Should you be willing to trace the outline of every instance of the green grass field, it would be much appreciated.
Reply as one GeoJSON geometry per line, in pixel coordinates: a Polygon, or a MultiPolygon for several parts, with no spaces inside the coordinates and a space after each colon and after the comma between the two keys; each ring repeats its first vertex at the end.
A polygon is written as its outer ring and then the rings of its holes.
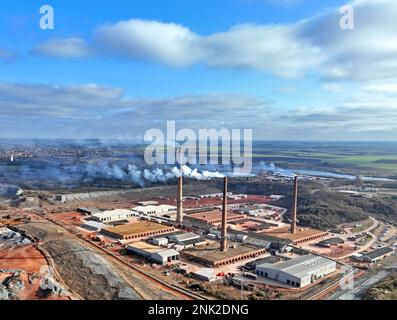
{"type": "Polygon", "coordinates": [[[259,153],[257,152],[253,154],[253,158],[283,158],[287,159],[292,158],[304,160],[318,160],[332,164],[344,164],[354,166],[360,168],[367,168],[390,171],[395,171],[397,174],[397,155],[393,154],[389,155],[381,154],[383,155],[345,155],[334,153],[308,152],[280,152],[279,154],[271,153],[259,153]]]}

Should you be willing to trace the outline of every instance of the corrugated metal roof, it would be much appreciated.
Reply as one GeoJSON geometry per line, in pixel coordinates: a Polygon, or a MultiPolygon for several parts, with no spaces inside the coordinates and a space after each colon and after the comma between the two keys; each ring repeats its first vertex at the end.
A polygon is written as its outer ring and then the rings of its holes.
{"type": "Polygon", "coordinates": [[[276,264],[263,264],[258,267],[268,268],[282,271],[293,275],[297,277],[304,277],[315,271],[320,268],[328,265],[335,262],[329,259],[317,256],[311,255],[307,255],[276,264]]]}
{"type": "Polygon", "coordinates": [[[377,258],[381,257],[394,251],[392,248],[388,247],[384,247],[371,252],[365,255],[367,257],[371,260],[373,260],[377,258]]]}
{"type": "Polygon", "coordinates": [[[164,250],[153,253],[153,255],[157,255],[163,258],[167,258],[171,256],[179,256],[179,252],[173,249],[166,249],[168,250],[164,250]]]}

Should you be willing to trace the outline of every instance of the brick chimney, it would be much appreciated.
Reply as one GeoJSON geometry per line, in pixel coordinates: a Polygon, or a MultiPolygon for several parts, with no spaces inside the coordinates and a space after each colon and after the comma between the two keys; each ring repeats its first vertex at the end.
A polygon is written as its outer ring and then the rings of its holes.
{"type": "Polygon", "coordinates": [[[291,218],[291,233],[294,234],[296,233],[297,215],[298,195],[298,178],[297,175],[294,179],[294,186],[292,199],[291,218]]]}
{"type": "Polygon", "coordinates": [[[181,175],[178,179],[178,187],[177,206],[177,218],[176,220],[178,224],[182,224],[183,222],[183,176],[181,175]]]}
{"type": "Polygon", "coordinates": [[[228,187],[228,179],[226,176],[224,179],[223,202],[222,213],[221,239],[221,251],[224,252],[228,251],[227,242],[227,207],[228,187]]]}

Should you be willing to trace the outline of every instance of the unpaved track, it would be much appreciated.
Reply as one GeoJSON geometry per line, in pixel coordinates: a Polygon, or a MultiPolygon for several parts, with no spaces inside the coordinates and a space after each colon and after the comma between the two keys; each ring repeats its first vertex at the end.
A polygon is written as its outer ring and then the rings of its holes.
{"type": "Polygon", "coordinates": [[[48,254],[52,261],[57,273],[68,288],[84,299],[95,300],[126,299],[131,300],[144,299],[117,271],[102,255],[89,248],[79,239],[58,226],[47,221],[40,221],[20,226],[20,229],[24,231],[28,234],[40,240],[39,246],[48,254]]]}
{"type": "MultiPolygon", "coordinates": [[[[57,266],[57,270],[64,279],[69,288],[76,292],[85,299],[96,299],[107,300],[111,294],[112,299],[123,298],[126,289],[121,289],[121,297],[115,294],[114,290],[108,290],[109,292],[103,292],[104,297],[98,297],[102,290],[96,290],[95,287],[103,285],[104,281],[101,274],[94,274],[94,279],[84,285],[75,279],[79,273],[88,276],[83,261],[78,259],[83,252],[93,252],[105,261],[110,262],[113,269],[117,270],[118,274],[125,283],[129,284],[129,288],[132,288],[136,294],[135,298],[151,300],[185,300],[202,299],[202,297],[189,292],[181,288],[175,287],[145,273],[92,243],[84,241],[73,234],[64,226],[45,217],[40,216],[44,221],[32,223],[25,225],[21,228],[29,234],[44,241],[43,245],[47,251],[49,246],[51,256],[57,266]],[[67,239],[83,247],[64,250],[64,242],[67,239]],[[79,292],[79,290],[86,291],[86,295],[79,292]],[[68,260],[73,261],[72,266],[68,260]],[[75,252],[78,256],[76,260],[75,252]],[[89,286],[94,286],[91,290],[89,286]],[[80,262],[75,265],[77,260],[80,262]]],[[[93,275],[91,272],[90,279],[93,275]]],[[[130,300],[131,295],[128,295],[130,300]]]]}

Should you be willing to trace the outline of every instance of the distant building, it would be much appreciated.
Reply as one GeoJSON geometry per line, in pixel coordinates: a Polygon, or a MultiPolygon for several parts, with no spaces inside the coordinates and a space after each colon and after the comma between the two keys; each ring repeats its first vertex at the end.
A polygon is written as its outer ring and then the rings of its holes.
{"type": "MultiPolygon", "coordinates": [[[[184,219],[185,223],[185,224],[190,225],[196,227],[207,227],[211,225],[217,225],[221,224],[222,220],[222,212],[219,210],[212,210],[214,211],[209,211],[196,213],[188,215],[186,215],[184,219]]],[[[239,220],[245,218],[245,215],[232,213],[228,213],[227,218],[227,222],[229,222],[239,220]]]]}
{"type": "Polygon", "coordinates": [[[266,263],[256,267],[256,274],[260,276],[274,280],[294,287],[301,288],[306,287],[317,280],[326,276],[336,271],[336,262],[322,257],[311,255],[307,255],[287,261],[276,264],[270,264],[266,263]]]}
{"type": "Polygon", "coordinates": [[[99,213],[103,212],[102,211],[96,208],[79,208],[78,207],[77,212],[85,215],[91,215],[99,213]]]}
{"type": "Polygon", "coordinates": [[[192,249],[184,250],[182,253],[185,258],[191,261],[195,261],[196,262],[212,268],[220,267],[239,262],[244,260],[251,259],[258,257],[266,253],[265,249],[252,246],[242,245],[235,243],[229,243],[228,251],[223,252],[219,250],[219,245],[216,243],[212,244],[209,244],[203,247],[199,246],[192,249]]]}
{"type": "Polygon", "coordinates": [[[66,196],[64,195],[55,195],[54,198],[54,200],[59,202],[64,203],[66,202],[66,196]]]}
{"type": "MultiPolygon", "coordinates": [[[[261,216],[265,215],[266,211],[268,211],[263,208],[262,208],[255,206],[248,206],[244,208],[239,211],[243,214],[246,214],[254,216],[261,216]]],[[[274,213],[273,211],[272,213],[274,213]]]]}
{"type": "Polygon", "coordinates": [[[132,211],[128,210],[120,209],[116,209],[118,210],[99,212],[101,213],[96,213],[92,215],[92,220],[105,223],[106,222],[118,221],[127,219],[136,216],[136,213],[132,211]]]}
{"type": "Polygon", "coordinates": [[[183,244],[192,240],[195,240],[200,239],[200,235],[192,232],[190,233],[179,233],[173,234],[168,236],[168,239],[172,242],[174,242],[178,244],[183,244]]]}
{"type": "Polygon", "coordinates": [[[217,278],[217,277],[213,268],[203,268],[191,273],[193,277],[199,280],[208,282],[212,282],[216,280],[217,278]]]}
{"type": "Polygon", "coordinates": [[[392,248],[388,247],[384,247],[362,255],[360,258],[360,260],[362,260],[366,262],[374,263],[379,262],[379,261],[388,257],[389,257],[395,253],[395,252],[392,248]]]}
{"type": "Polygon", "coordinates": [[[288,240],[292,241],[294,245],[301,245],[304,243],[312,241],[328,236],[330,234],[327,232],[309,228],[297,228],[296,233],[291,233],[289,225],[285,227],[282,227],[272,230],[259,233],[260,235],[267,236],[280,239],[284,241],[288,240]]]}
{"type": "Polygon", "coordinates": [[[341,245],[345,243],[346,242],[342,239],[337,237],[333,238],[332,238],[321,241],[316,244],[318,246],[328,248],[332,248],[330,247],[341,245]]]}
{"type": "Polygon", "coordinates": [[[127,247],[127,251],[129,252],[149,259],[155,263],[165,265],[170,263],[174,263],[178,262],[180,257],[179,252],[173,249],[166,249],[143,242],[135,242],[127,247]]]}
{"type": "Polygon", "coordinates": [[[102,229],[101,233],[110,237],[121,240],[128,241],[143,238],[156,236],[174,232],[175,231],[174,227],[165,226],[160,224],[145,221],[141,221],[135,223],[119,226],[102,229]]]}
{"type": "MultiPolygon", "coordinates": [[[[199,195],[199,198],[203,199],[210,198],[221,198],[223,197],[223,193],[214,193],[212,194],[205,194],[199,195]]],[[[232,193],[228,193],[228,195],[232,195],[232,193]]]]}
{"type": "Polygon", "coordinates": [[[159,204],[157,201],[141,201],[143,202],[138,202],[138,205],[143,206],[148,206],[152,205],[155,206],[159,204]]]}
{"type": "Polygon", "coordinates": [[[234,200],[238,200],[247,199],[248,197],[248,195],[246,194],[228,194],[228,198],[234,200]]]}
{"type": "Polygon", "coordinates": [[[168,245],[169,242],[167,238],[165,237],[158,237],[160,238],[155,238],[151,240],[152,243],[157,246],[164,246],[168,245]]]}
{"type": "Polygon", "coordinates": [[[131,209],[141,215],[160,215],[172,213],[176,212],[177,208],[176,206],[166,205],[150,205],[146,206],[138,206],[131,209]]]}
{"type": "Polygon", "coordinates": [[[108,226],[102,223],[95,221],[85,221],[84,224],[81,225],[81,227],[90,231],[94,231],[99,232],[104,228],[108,227],[108,226]]]}

